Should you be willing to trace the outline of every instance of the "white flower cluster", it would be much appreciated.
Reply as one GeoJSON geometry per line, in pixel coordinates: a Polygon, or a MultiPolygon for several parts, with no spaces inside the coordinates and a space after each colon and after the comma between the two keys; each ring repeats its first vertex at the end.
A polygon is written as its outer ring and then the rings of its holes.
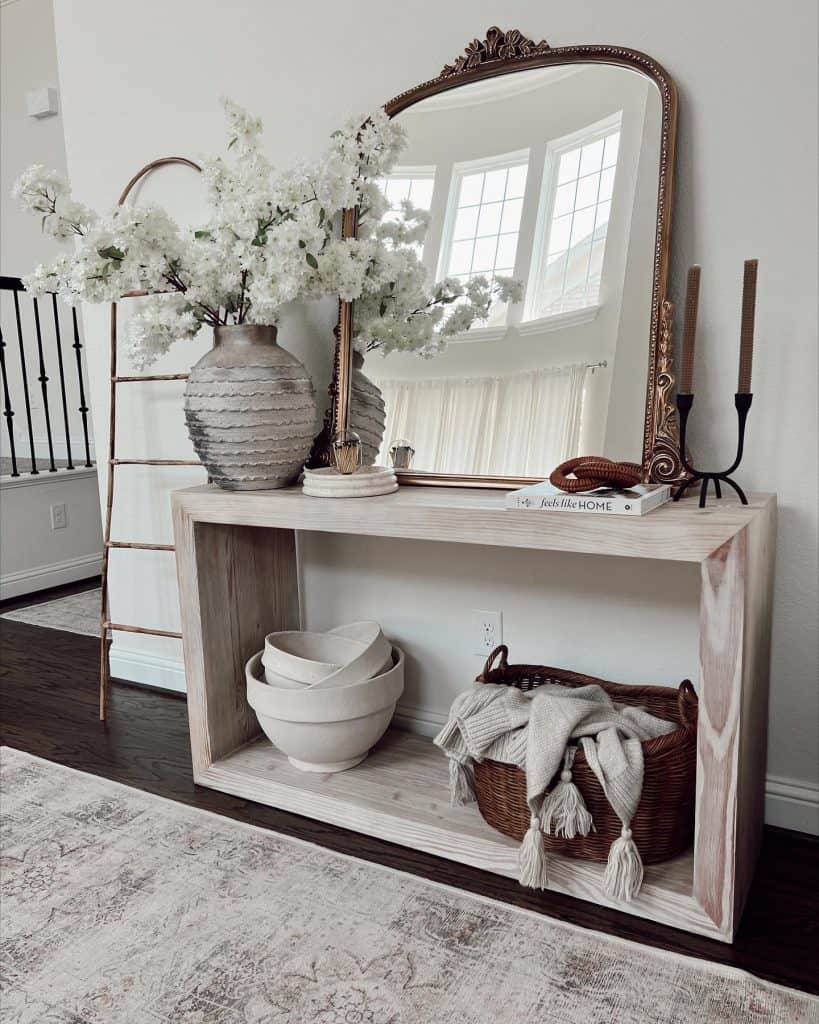
{"type": "Polygon", "coordinates": [[[440,347],[445,337],[485,317],[494,296],[515,290],[475,278],[465,286],[449,279],[429,290],[416,248],[426,232],[428,216],[406,204],[398,219],[383,221],[387,203],[377,182],[388,173],[405,144],[404,130],[382,111],[352,120],[335,134],[322,159],[277,174],[260,149],[261,122],[227,99],[224,103],[232,161],[210,158],[203,167],[209,206],[209,219],[195,230],[182,230],[162,208],[120,206],[101,217],[72,199],[68,183],[41,166],[30,167],[17,181],[13,192],[24,208],[41,217],[43,230],[58,238],[74,238],[75,248],[50,267],[38,267],[24,282],[35,295],[55,290],[69,302],[111,302],[132,291],[144,291],[152,295],[129,323],[128,351],[136,366],[148,366],[177,339],[193,337],[203,324],[276,323],[280,307],[289,301],[331,294],[356,302],[357,343],[369,348],[413,350],[428,356],[440,347]],[[342,210],[359,207],[361,228],[358,238],[339,239],[338,226],[342,210]]]}
{"type": "Polygon", "coordinates": [[[362,216],[359,245],[369,245],[370,264],[355,308],[354,339],[359,350],[370,351],[377,349],[384,355],[394,351],[411,351],[427,359],[442,350],[448,338],[486,320],[493,302],[519,302],[524,290],[520,281],[498,275],[492,282],[484,275],[473,276],[464,283],[456,278],[446,278],[429,288],[424,267],[418,255],[418,244],[424,241],[430,216],[405,200],[398,216],[387,220],[382,219],[383,208],[376,204],[362,216]]]}
{"type": "Polygon", "coordinates": [[[149,365],[168,350],[174,341],[193,338],[202,326],[190,307],[185,296],[179,293],[173,293],[166,295],[152,295],[143,300],[143,307],[130,319],[125,351],[134,364],[140,368],[149,365]]]}
{"type": "Polygon", "coordinates": [[[32,165],[20,176],[13,187],[12,194],[25,210],[40,216],[43,230],[57,238],[66,238],[76,235],[82,236],[97,218],[93,211],[72,200],[68,184],[54,171],[48,171],[43,165],[32,165]]]}

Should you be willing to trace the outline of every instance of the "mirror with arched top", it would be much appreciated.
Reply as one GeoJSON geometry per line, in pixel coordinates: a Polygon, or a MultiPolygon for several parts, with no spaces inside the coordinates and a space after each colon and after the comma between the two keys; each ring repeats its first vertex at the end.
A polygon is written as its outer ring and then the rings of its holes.
{"type": "MultiPolygon", "coordinates": [[[[679,474],[674,415],[669,403],[672,384],[670,304],[666,303],[676,99],[673,83],[660,65],[645,55],[619,47],[585,46],[557,48],[494,28],[437,77],[393,99],[385,108],[405,129],[407,142],[397,165],[380,184],[386,200],[383,221],[426,224],[415,243],[429,286],[444,300],[432,343],[381,328],[378,317],[356,316],[356,304],[342,304],[330,430],[351,429],[361,436],[365,462],[396,466],[404,483],[510,486],[547,477],[559,462],[588,453],[642,464],[651,480],[672,480],[679,474]]],[[[363,234],[376,228],[363,211],[346,219],[346,231],[363,234]]]]}

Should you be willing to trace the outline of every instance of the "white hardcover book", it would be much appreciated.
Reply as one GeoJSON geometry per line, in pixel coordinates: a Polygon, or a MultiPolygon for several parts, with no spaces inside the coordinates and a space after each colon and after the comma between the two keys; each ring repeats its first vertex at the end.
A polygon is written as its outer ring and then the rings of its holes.
{"type": "Polygon", "coordinates": [[[554,512],[573,512],[590,514],[642,516],[669,500],[671,496],[671,486],[667,484],[640,485],[624,490],[601,488],[586,492],[571,494],[564,492],[547,481],[509,492],[506,497],[506,509],[532,509],[554,512]]]}

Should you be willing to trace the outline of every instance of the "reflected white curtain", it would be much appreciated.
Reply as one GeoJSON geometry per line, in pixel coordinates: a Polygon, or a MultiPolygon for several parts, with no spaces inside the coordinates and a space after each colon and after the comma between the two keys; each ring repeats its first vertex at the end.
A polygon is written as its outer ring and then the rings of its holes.
{"type": "Polygon", "coordinates": [[[416,451],[412,468],[439,472],[544,477],[559,463],[576,455],[579,449],[584,389],[588,370],[583,363],[500,376],[414,380],[377,380],[386,402],[387,422],[378,464],[389,465],[389,447],[395,439],[408,439],[416,451]]]}

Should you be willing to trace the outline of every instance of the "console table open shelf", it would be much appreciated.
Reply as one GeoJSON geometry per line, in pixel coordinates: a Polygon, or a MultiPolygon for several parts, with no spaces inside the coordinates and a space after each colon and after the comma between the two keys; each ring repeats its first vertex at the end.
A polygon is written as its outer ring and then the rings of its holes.
{"type": "Polygon", "coordinates": [[[173,493],[173,511],[194,776],[203,785],[504,875],[516,876],[517,845],[486,825],[475,807],[450,808],[445,757],[427,740],[392,728],[363,764],[337,776],[300,773],[262,735],[245,697],[244,664],[273,629],[300,628],[295,535],[296,530],[377,536],[698,563],[701,570],[699,712],[695,840],[693,851],[668,863],[647,868],[642,892],[632,904],[607,903],[601,892],[602,864],[551,856],[550,888],[729,943],[736,932],[754,869],[761,835],[766,748],[770,627],[776,504],[772,495],[754,495],[746,507],[728,499],[699,511],[693,499],[666,506],[645,517],[614,517],[504,510],[504,495],[496,491],[409,487],[379,498],[326,500],[304,496],[299,488],[259,492],[228,492],[206,485],[173,493]]]}

